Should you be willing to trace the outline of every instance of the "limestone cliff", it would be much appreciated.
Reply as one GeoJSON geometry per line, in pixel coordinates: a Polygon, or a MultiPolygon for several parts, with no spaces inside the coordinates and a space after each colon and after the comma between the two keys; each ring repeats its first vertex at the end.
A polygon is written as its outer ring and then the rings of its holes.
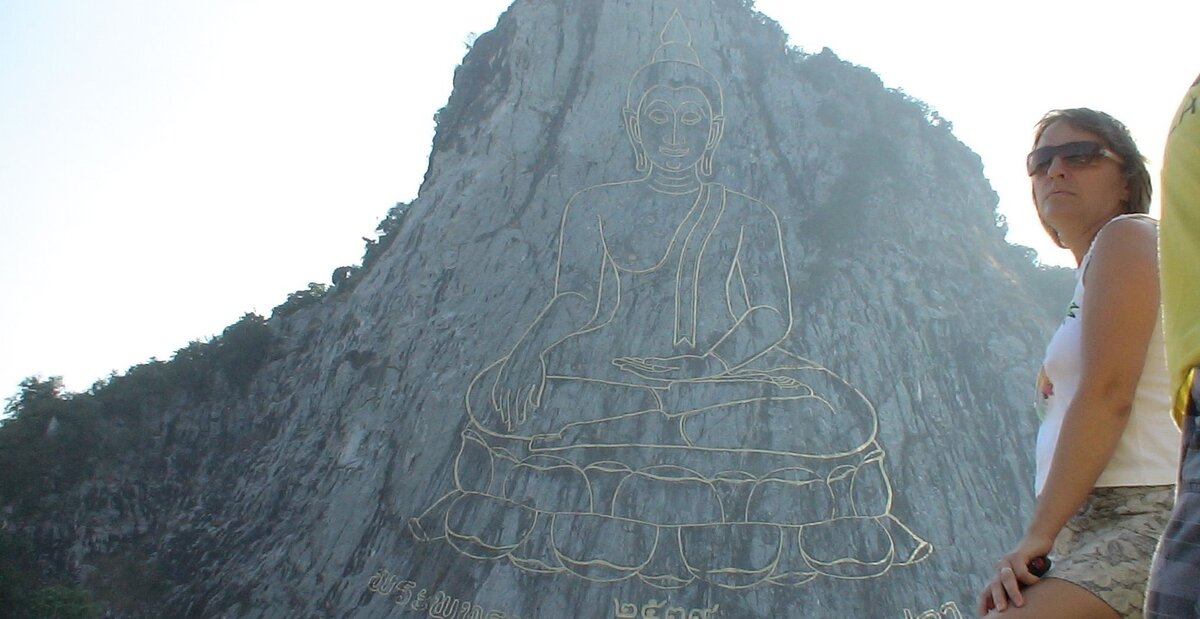
{"type": "Polygon", "coordinates": [[[1032,378],[1053,318],[1033,294],[1041,276],[1023,252],[1006,244],[979,160],[934,112],[827,50],[810,56],[789,48],[779,27],[741,0],[518,0],[473,46],[455,75],[454,94],[441,112],[425,183],[379,253],[320,303],[271,320],[275,355],[244,382],[202,399],[181,396],[150,410],[140,450],[100,464],[95,475],[44,511],[9,523],[34,537],[45,557],[95,583],[120,559],[163,584],[123,613],[189,617],[864,617],[967,616],[978,584],[1031,508],[1032,378]]]}

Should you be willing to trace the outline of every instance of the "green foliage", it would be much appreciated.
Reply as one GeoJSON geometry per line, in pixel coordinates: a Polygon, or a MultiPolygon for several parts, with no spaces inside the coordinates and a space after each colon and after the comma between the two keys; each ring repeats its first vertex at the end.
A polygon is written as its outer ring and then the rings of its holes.
{"type": "MultiPolygon", "coordinates": [[[[198,402],[244,393],[259,368],[270,358],[275,337],[263,316],[248,313],[209,342],[193,342],[178,351],[170,362],[152,360],[97,383],[87,393],[66,393],[59,377],[24,379],[17,394],[7,400],[4,410],[7,416],[0,424],[0,504],[11,508],[14,517],[37,520],[38,514],[64,508],[63,503],[79,499],[71,493],[106,464],[146,450],[143,416],[184,396],[198,402]]],[[[97,606],[85,591],[40,577],[30,545],[0,532],[0,617],[77,619],[100,616],[97,606]]],[[[145,556],[127,553],[98,559],[104,571],[94,581],[107,605],[133,609],[144,599],[159,599],[168,583],[153,567],[153,562],[145,556]]]]}
{"type": "Polygon", "coordinates": [[[28,541],[6,533],[0,533],[0,617],[15,619],[91,619],[100,616],[100,610],[88,592],[80,588],[50,581],[37,576],[39,572],[31,545],[28,541]]]}
{"type": "MultiPolygon", "coordinates": [[[[264,317],[248,312],[236,323],[226,328],[221,335],[213,343],[212,361],[214,368],[221,372],[229,383],[244,391],[255,373],[269,357],[274,337],[264,317]]],[[[320,285],[320,294],[324,295],[325,287],[320,285]]],[[[311,290],[316,285],[309,285],[311,290]]]]}
{"type": "Polygon", "coordinates": [[[29,616],[41,619],[89,619],[99,616],[99,609],[91,600],[90,595],[85,591],[76,588],[57,585],[36,590],[30,595],[29,610],[29,616]]]}
{"type": "Polygon", "coordinates": [[[410,204],[401,202],[394,205],[376,227],[377,239],[363,238],[365,245],[361,267],[341,266],[334,270],[332,274],[333,287],[330,289],[320,284],[310,283],[308,288],[289,294],[287,301],[274,309],[273,316],[288,316],[319,301],[329,293],[344,294],[354,289],[360,279],[361,274],[373,266],[396,239],[410,204]]]}
{"type": "MultiPolygon", "coordinates": [[[[147,412],[185,394],[203,399],[215,396],[220,380],[242,391],[271,353],[273,334],[263,317],[248,313],[209,342],[193,342],[177,352],[171,363],[153,360],[96,384],[88,393],[74,394],[65,392],[60,378],[30,377],[21,382],[19,391],[3,407],[7,417],[0,425],[0,504],[10,506],[18,517],[55,509],[55,504],[95,473],[100,464],[143,449],[142,417],[147,412]]],[[[0,617],[81,619],[99,616],[99,610],[87,591],[39,578],[31,545],[10,535],[0,533],[0,617]]],[[[109,602],[116,600],[121,607],[134,604],[139,592],[156,599],[165,586],[145,557],[120,557],[109,560],[104,578],[98,580],[109,602]]]]}
{"type": "Polygon", "coordinates": [[[177,351],[171,362],[154,360],[131,368],[124,376],[115,375],[94,385],[88,393],[65,394],[60,377],[24,379],[18,394],[9,399],[4,409],[7,417],[0,425],[0,502],[24,509],[35,509],[41,501],[70,490],[92,475],[100,460],[138,451],[144,413],[168,405],[172,400],[185,395],[201,401],[217,396],[222,382],[243,394],[257,371],[270,357],[275,337],[263,317],[249,313],[208,342],[194,342],[177,351]]]}
{"type": "Polygon", "coordinates": [[[391,235],[398,230],[410,204],[401,202],[394,205],[388,212],[384,220],[379,223],[376,230],[381,237],[386,237],[391,235]]]}
{"type": "Polygon", "coordinates": [[[309,284],[307,288],[296,291],[289,294],[285,302],[272,309],[272,317],[283,317],[291,315],[306,307],[312,306],[318,302],[326,295],[328,288],[326,285],[314,282],[309,284]]]}
{"type": "Polygon", "coordinates": [[[126,544],[121,550],[110,555],[88,556],[88,561],[97,568],[87,581],[88,587],[98,601],[107,609],[115,611],[124,616],[147,616],[146,610],[153,607],[169,593],[171,586],[169,578],[164,574],[156,560],[132,544],[126,544]]]}
{"type": "Polygon", "coordinates": [[[96,401],[87,395],[64,396],[60,377],[42,380],[33,376],[22,381],[19,394],[8,401],[5,410],[8,417],[0,428],[0,498],[8,500],[27,495],[29,490],[37,487],[42,495],[63,491],[87,476],[97,434],[96,401]]]}
{"type": "Polygon", "coordinates": [[[388,210],[386,217],[377,225],[378,241],[368,242],[365,251],[362,262],[364,270],[374,264],[386,249],[393,243],[411,203],[398,203],[388,210]]]}
{"type": "Polygon", "coordinates": [[[18,608],[26,603],[25,597],[32,588],[31,579],[36,570],[32,560],[32,545],[26,540],[4,533],[0,533],[0,617],[16,617],[18,608]]]}

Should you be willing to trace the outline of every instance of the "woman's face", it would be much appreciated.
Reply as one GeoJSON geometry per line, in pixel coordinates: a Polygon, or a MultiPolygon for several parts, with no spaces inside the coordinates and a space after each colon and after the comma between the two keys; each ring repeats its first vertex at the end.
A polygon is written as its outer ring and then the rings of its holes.
{"type": "Polygon", "coordinates": [[[712,126],[711,106],[703,93],[694,87],[673,88],[657,85],[647,91],[641,101],[638,112],[638,123],[642,145],[649,160],[660,168],[675,171],[694,166],[704,154],[712,126]]]}
{"type": "MultiPolygon", "coordinates": [[[[1073,230],[1092,229],[1122,212],[1129,193],[1128,186],[1121,173],[1120,164],[1111,157],[1096,157],[1085,165],[1074,165],[1060,156],[1056,156],[1047,167],[1031,176],[1034,200],[1040,216],[1062,236],[1073,230]]],[[[1090,132],[1077,129],[1065,121],[1059,120],[1046,127],[1034,149],[1084,141],[1096,142],[1107,148],[1103,138],[1090,132]]]]}

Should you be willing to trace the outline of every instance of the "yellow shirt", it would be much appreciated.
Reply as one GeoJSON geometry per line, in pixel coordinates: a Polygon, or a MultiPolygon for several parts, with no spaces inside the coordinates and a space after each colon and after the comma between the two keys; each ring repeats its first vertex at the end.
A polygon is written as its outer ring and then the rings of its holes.
{"type": "Polygon", "coordinates": [[[1200,114],[1200,76],[1185,96],[1172,122],[1163,160],[1162,183],[1162,216],[1160,226],[1160,268],[1162,287],[1163,317],[1168,369],[1174,394],[1173,413],[1177,424],[1181,425],[1194,366],[1200,365],[1200,114]]]}

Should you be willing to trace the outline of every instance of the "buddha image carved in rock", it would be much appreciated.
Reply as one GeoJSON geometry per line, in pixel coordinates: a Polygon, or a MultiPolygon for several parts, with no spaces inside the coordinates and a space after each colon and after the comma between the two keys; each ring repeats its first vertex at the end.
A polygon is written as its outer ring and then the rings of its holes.
{"type": "Polygon", "coordinates": [[[859,391],[829,370],[783,348],[793,325],[787,254],[777,214],[766,204],[712,181],[714,155],[725,129],[721,84],[700,63],[681,15],[676,11],[665,26],[652,60],[632,75],[623,116],[639,177],[584,188],[567,201],[561,221],[556,274],[548,303],[528,323],[512,350],[474,377],[466,396],[468,419],[455,464],[455,486],[409,525],[419,540],[445,542],[464,555],[480,559],[505,559],[526,571],[567,572],[597,583],[636,577],[656,587],[677,588],[698,580],[729,589],[768,585],[797,586],[819,577],[867,579],[924,559],[933,549],[891,513],[892,494],[874,408],[859,391]]]}

